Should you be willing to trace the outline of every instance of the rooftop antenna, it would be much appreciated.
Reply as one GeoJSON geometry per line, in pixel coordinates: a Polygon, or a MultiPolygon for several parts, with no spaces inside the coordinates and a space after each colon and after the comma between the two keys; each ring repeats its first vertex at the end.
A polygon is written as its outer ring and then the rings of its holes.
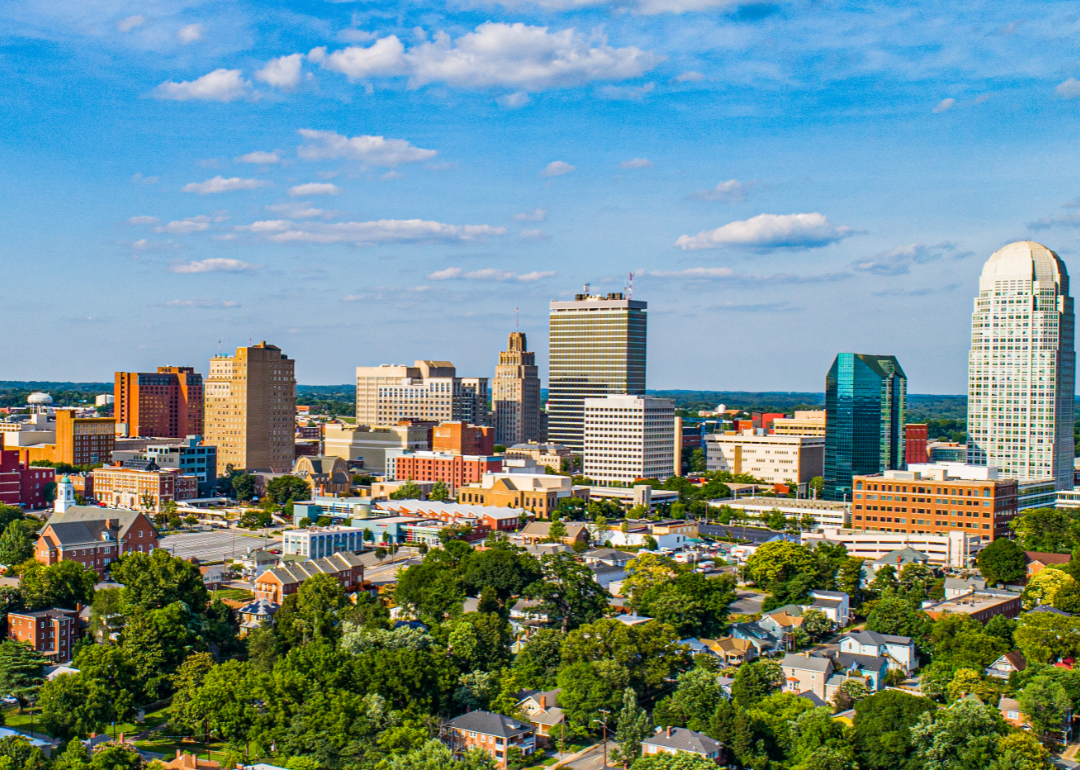
{"type": "Polygon", "coordinates": [[[588,295],[590,288],[590,284],[585,282],[584,287],[584,295],[588,295]]]}
{"type": "Polygon", "coordinates": [[[221,345],[222,341],[219,337],[217,354],[220,358],[221,354],[221,345]]]}
{"type": "Polygon", "coordinates": [[[630,271],[629,276],[629,284],[628,299],[632,300],[633,290],[633,283],[634,273],[630,271]]]}
{"type": "Polygon", "coordinates": [[[515,329],[518,333],[520,330],[519,313],[519,309],[515,307],[515,329]]]}

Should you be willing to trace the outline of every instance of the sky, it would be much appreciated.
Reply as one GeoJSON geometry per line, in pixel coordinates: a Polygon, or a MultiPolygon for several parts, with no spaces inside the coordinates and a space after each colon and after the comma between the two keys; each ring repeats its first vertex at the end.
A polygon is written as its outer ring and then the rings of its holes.
{"type": "Polygon", "coordinates": [[[211,355],[265,339],[294,359],[301,384],[349,384],[357,366],[449,358],[463,376],[491,376],[508,333],[521,325],[546,377],[547,303],[583,291],[623,291],[632,271],[634,298],[649,301],[649,389],[820,391],[833,357],[841,351],[898,355],[913,393],[965,393],[972,303],[981,266],[995,249],[1022,238],[1045,243],[1072,268],[1080,241],[1080,6],[1064,2],[727,2],[720,0],[529,0],[437,2],[176,2],[0,0],[0,258],[4,279],[0,379],[110,381],[115,370],[150,371],[160,365],[192,365],[205,373],[211,355]]]}

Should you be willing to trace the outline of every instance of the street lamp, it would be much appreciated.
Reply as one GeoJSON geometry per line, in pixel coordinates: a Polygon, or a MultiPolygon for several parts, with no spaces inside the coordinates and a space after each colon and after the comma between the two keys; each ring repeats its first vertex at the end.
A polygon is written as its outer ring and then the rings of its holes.
{"type": "Polygon", "coordinates": [[[593,718],[592,723],[598,722],[602,725],[603,731],[603,767],[607,768],[607,747],[606,749],[607,734],[606,719],[609,713],[607,710],[601,709],[597,711],[605,716],[603,720],[593,718]]]}

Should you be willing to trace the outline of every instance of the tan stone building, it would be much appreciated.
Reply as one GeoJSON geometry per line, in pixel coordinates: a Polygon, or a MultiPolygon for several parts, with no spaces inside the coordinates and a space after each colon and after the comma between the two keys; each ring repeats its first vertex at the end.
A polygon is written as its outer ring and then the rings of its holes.
{"type": "Polygon", "coordinates": [[[205,444],[216,446],[218,465],[221,469],[230,464],[237,469],[288,472],[294,465],[295,403],[296,386],[293,361],[283,354],[279,348],[264,341],[252,346],[237,349],[235,356],[218,356],[212,359],[205,388],[205,444]]]}
{"type": "Polygon", "coordinates": [[[535,360],[535,353],[527,350],[526,334],[519,332],[509,334],[507,349],[500,352],[492,387],[492,393],[496,443],[504,446],[540,440],[540,419],[541,384],[535,360]]]}
{"type": "Polygon", "coordinates": [[[484,475],[480,482],[458,488],[458,501],[462,503],[499,507],[513,507],[528,510],[540,518],[547,519],[558,506],[561,499],[569,497],[580,497],[587,500],[590,490],[586,487],[573,487],[570,477],[546,474],[514,473],[490,473],[484,475]]]}
{"type": "Polygon", "coordinates": [[[806,411],[795,411],[792,418],[777,418],[773,420],[771,433],[775,435],[796,436],[808,436],[825,437],[825,420],[826,414],[824,410],[810,410],[806,411]]]}
{"type": "Polygon", "coordinates": [[[532,459],[538,466],[548,467],[557,472],[561,470],[563,460],[571,458],[570,448],[554,444],[530,442],[508,446],[504,454],[506,459],[532,459]]]}
{"type": "Polygon", "coordinates": [[[350,425],[331,423],[325,425],[323,439],[325,455],[338,457],[348,462],[363,461],[364,470],[382,473],[385,468],[386,452],[394,450],[407,450],[422,451],[430,449],[433,429],[430,425],[413,424],[384,426],[350,425]]]}
{"type": "Polygon", "coordinates": [[[293,475],[305,480],[311,485],[312,494],[319,496],[334,495],[350,491],[351,485],[351,479],[346,462],[339,457],[329,456],[302,456],[297,458],[292,471],[293,475]]]}
{"type": "Polygon", "coordinates": [[[150,469],[140,469],[129,467],[113,466],[96,469],[92,472],[94,496],[98,501],[117,508],[161,512],[169,501],[177,502],[198,497],[198,476],[183,474],[174,469],[159,469],[151,463],[150,469]]]}
{"type": "Polygon", "coordinates": [[[487,424],[488,378],[458,378],[454,364],[448,361],[416,360],[413,366],[389,365],[356,368],[356,425],[394,425],[403,420],[433,421],[437,423],[460,420],[477,425],[487,424]]]}

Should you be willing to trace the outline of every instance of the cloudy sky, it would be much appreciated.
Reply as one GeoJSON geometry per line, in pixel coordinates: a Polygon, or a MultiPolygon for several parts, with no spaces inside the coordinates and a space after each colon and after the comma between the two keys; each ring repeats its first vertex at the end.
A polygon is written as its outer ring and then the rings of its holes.
{"type": "Polygon", "coordinates": [[[1080,241],[1080,10],[1074,3],[784,2],[740,5],[722,0],[515,0],[500,2],[173,2],[0,0],[0,257],[5,281],[0,379],[109,380],[114,369],[147,370],[166,363],[205,367],[212,353],[266,338],[295,359],[300,383],[349,383],[355,366],[429,358],[452,359],[464,375],[490,375],[516,314],[546,370],[547,302],[582,290],[619,291],[633,270],[635,298],[650,302],[649,388],[818,390],[837,351],[897,354],[914,393],[964,392],[971,303],[982,263],[996,248],[1017,239],[1039,240],[1072,262],[1080,241]]]}

